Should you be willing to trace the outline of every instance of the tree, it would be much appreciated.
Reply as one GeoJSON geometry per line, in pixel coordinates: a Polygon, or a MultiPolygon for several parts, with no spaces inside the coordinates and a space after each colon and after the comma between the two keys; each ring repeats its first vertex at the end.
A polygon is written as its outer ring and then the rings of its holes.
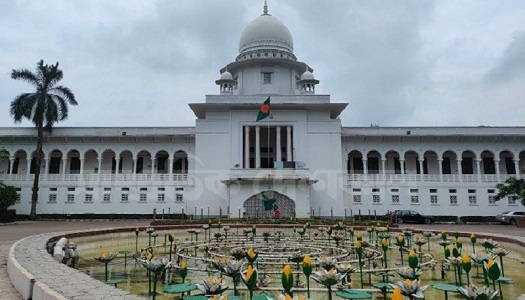
{"type": "Polygon", "coordinates": [[[37,129],[37,139],[35,163],[35,170],[32,194],[30,218],[35,220],[36,216],[36,207],[38,196],[39,178],[43,154],[42,149],[44,131],[51,132],[53,125],[59,121],[67,119],[68,115],[68,105],[77,105],[74,95],[70,89],[66,87],[57,85],[59,81],[63,78],[63,72],[58,67],[58,62],[54,65],[45,65],[42,59],[37,63],[36,74],[27,69],[12,70],[11,77],[12,79],[25,81],[33,85],[35,91],[31,93],[23,93],[18,95],[11,103],[10,111],[15,123],[19,123],[24,119],[28,119],[34,124],[37,129]]]}
{"type": "Polygon", "coordinates": [[[8,185],[3,184],[5,183],[0,182],[0,214],[1,214],[7,210],[9,206],[15,204],[17,197],[17,193],[15,187],[8,185]]]}
{"type": "Polygon", "coordinates": [[[521,204],[525,206],[525,179],[519,179],[515,177],[509,177],[504,183],[500,183],[496,186],[499,191],[495,196],[496,200],[499,200],[507,196],[516,196],[517,200],[521,200],[521,204]]]}

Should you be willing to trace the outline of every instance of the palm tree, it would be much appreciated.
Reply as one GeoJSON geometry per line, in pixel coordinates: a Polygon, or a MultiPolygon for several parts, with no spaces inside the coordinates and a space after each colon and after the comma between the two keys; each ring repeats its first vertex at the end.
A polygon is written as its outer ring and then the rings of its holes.
{"type": "Polygon", "coordinates": [[[11,79],[27,81],[35,87],[35,91],[31,93],[23,93],[18,95],[11,103],[10,111],[15,123],[20,123],[24,118],[29,120],[37,127],[37,143],[34,180],[33,185],[31,207],[30,218],[36,219],[36,206],[38,198],[38,192],[41,163],[43,155],[42,148],[44,131],[51,132],[54,123],[64,120],[68,117],[68,105],[77,105],[74,95],[69,88],[56,85],[63,78],[63,74],[62,70],[58,69],[58,62],[54,65],[45,65],[42,59],[37,63],[36,74],[27,69],[12,70],[11,79]]]}

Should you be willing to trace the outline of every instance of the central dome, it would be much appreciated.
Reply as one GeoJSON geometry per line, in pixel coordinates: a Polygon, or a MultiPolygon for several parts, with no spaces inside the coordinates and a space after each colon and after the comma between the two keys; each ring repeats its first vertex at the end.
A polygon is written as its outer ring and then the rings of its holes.
{"type": "Polygon", "coordinates": [[[241,36],[239,44],[239,53],[249,52],[256,50],[279,50],[293,53],[293,41],[291,33],[284,23],[272,15],[266,13],[261,15],[251,22],[244,30],[241,36]]]}

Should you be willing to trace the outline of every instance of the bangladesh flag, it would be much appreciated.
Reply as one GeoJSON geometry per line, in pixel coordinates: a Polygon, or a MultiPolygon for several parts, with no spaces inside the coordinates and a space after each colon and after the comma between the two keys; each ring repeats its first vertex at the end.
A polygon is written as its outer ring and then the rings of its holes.
{"type": "Polygon", "coordinates": [[[270,109],[271,111],[270,104],[270,95],[264,102],[261,106],[259,112],[257,116],[256,122],[257,122],[266,118],[270,115],[270,109]]]}

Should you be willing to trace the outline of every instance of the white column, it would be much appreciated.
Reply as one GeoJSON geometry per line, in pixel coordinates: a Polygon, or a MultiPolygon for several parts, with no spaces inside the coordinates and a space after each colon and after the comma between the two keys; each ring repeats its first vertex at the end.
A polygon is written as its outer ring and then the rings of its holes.
{"type": "Polygon", "coordinates": [[[499,164],[500,160],[498,159],[494,159],[495,168],[496,172],[497,180],[499,183],[500,179],[500,171],[499,164]]]}
{"type": "Polygon", "coordinates": [[[513,161],[515,165],[515,174],[518,175],[520,174],[519,163],[519,159],[513,159],[513,161]]]}
{"type": "Polygon", "coordinates": [[[250,167],[250,128],[249,126],[245,126],[245,146],[244,153],[245,151],[244,162],[244,167],[245,169],[249,169],[250,167]]]}
{"type": "Polygon", "coordinates": [[[10,161],[8,173],[11,174],[13,174],[14,170],[14,167],[15,157],[10,157],[9,160],[10,161]]]}
{"type": "Polygon", "coordinates": [[[27,160],[27,164],[26,175],[28,176],[30,175],[30,171],[31,165],[32,157],[28,156],[27,160]]]}
{"type": "Polygon", "coordinates": [[[255,150],[255,167],[256,169],[260,168],[260,127],[258,126],[256,126],[256,131],[255,150]]]}
{"type": "Polygon", "coordinates": [[[79,160],[80,160],[80,170],[79,172],[82,176],[84,172],[84,158],[81,157],[79,160]]]}
{"type": "Polygon", "coordinates": [[[461,179],[463,179],[462,172],[462,164],[461,166],[462,159],[458,159],[456,160],[457,164],[459,179],[460,182],[464,180],[461,179]]]}
{"type": "Polygon", "coordinates": [[[119,174],[120,164],[120,159],[121,161],[120,155],[119,157],[115,157],[116,165],[116,167],[115,174],[119,174]]]}
{"type": "Polygon", "coordinates": [[[44,161],[45,161],[44,172],[45,175],[49,174],[49,167],[50,163],[49,165],[50,158],[46,157],[45,156],[44,161]]]}
{"type": "Polygon", "coordinates": [[[423,162],[424,164],[424,159],[418,159],[420,171],[420,180],[423,181],[424,175],[423,164],[424,166],[423,162]]]}
{"type": "Polygon", "coordinates": [[[405,168],[404,164],[405,160],[401,160],[400,158],[399,163],[400,161],[400,168],[401,174],[403,174],[404,176],[405,172],[405,168]]]}
{"type": "Polygon", "coordinates": [[[386,159],[381,159],[381,162],[382,174],[385,179],[386,176],[386,159]]]}
{"type": "Polygon", "coordinates": [[[276,128],[276,161],[281,162],[282,160],[281,143],[281,128],[282,127],[278,126],[276,128]]]}
{"type": "Polygon", "coordinates": [[[444,181],[443,180],[443,169],[442,162],[443,164],[443,159],[438,159],[438,163],[439,171],[440,182],[444,181]]]}
{"type": "MultiPolygon", "coordinates": [[[[101,173],[102,161],[102,154],[101,154],[99,155],[98,156],[98,174],[102,174],[101,173]]],[[[100,179],[100,175],[98,176],[100,179]]]]}
{"type": "Polygon", "coordinates": [[[364,175],[368,174],[368,170],[367,159],[365,158],[362,159],[363,165],[363,174],[366,174],[364,175]]]}
{"type": "Polygon", "coordinates": [[[65,178],[66,168],[67,158],[62,158],[62,176],[63,180],[65,178]]]}
{"type": "Polygon", "coordinates": [[[155,163],[156,159],[153,155],[151,158],[151,173],[152,175],[155,174],[155,163]]]}
{"type": "Polygon", "coordinates": [[[480,183],[481,179],[481,159],[476,159],[476,164],[477,172],[478,180],[480,183]]]}
{"type": "Polygon", "coordinates": [[[286,128],[287,132],[287,156],[286,161],[292,161],[292,139],[291,134],[292,128],[291,126],[287,126],[286,128]]]}
{"type": "Polygon", "coordinates": [[[133,162],[132,171],[133,175],[135,175],[137,171],[137,158],[135,157],[132,158],[133,162]]]}
{"type": "Polygon", "coordinates": [[[169,159],[169,173],[170,175],[173,174],[173,166],[174,158],[170,156],[169,159]]]}

